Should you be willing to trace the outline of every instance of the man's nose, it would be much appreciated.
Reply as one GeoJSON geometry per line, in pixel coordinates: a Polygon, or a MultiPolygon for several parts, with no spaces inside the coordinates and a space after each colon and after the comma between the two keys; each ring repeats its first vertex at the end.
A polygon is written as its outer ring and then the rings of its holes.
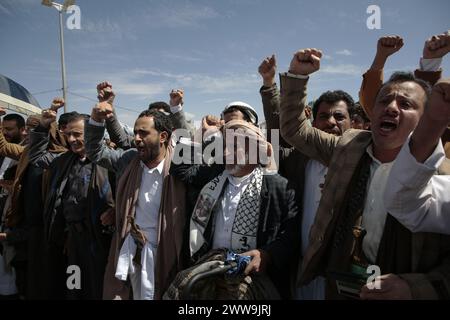
{"type": "Polygon", "coordinates": [[[398,115],[400,111],[399,110],[398,104],[395,98],[386,106],[385,111],[385,112],[389,114],[389,115],[396,116],[398,115]]]}
{"type": "Polygon", "coordinates": [[[334,116],[330,116],[327,120],[327,124],[331,127],[333,127],[337,125],[337,122],[334,116]]]}

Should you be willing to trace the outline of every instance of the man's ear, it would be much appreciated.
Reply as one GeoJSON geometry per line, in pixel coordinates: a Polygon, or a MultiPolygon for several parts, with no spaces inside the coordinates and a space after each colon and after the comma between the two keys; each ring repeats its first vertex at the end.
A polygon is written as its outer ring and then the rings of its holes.
{"type": "Polygon", "coordinates": [[[169,137],[168,133],[166,131],[162,131],[160,134],[160,143],[166,144],[165,143],[168,141],[169,137]]]}

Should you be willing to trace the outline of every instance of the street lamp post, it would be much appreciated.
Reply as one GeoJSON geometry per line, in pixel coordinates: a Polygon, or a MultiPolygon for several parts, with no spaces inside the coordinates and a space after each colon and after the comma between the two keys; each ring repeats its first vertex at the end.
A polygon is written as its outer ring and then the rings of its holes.
{"type": "Polygon", "coordinates": [[[66,74],[65,63],[64,46],[63,23],[63,14],[67,9],[76,2],[73,0],[67,0],[62,4],[57,3],[50,0],[42,0],[42,5],[55,8],[59,14],[60,47],[61,61],[62,83],[63,97],[65,102],[64,107],[64,113],[68,112],[67,111],[67,89],[66,74]]]}

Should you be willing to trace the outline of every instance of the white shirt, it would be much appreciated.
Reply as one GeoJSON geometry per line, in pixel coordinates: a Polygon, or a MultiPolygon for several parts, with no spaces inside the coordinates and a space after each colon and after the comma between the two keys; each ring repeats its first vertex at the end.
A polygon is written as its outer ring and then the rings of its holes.
{"type": "Polygon", "coordinates": [[[450,175],[435,175],[437,169],[445,158],[444,150],[441,142],[439,142],[431,156],[423,163],[419,163],[410,152],[409,142],[409,138],[402,148],[392,168],[384,196],[388,212],[407,228],[413,232],[432,232],[450,234],[450,175]]]}
{"type": "Polygon", "coordinates": [[[362,227],[366,229],[367,233],[363,241],[363,251],[370,262],[375,263],[381,238],[383,234],[386,219],[387,215],[387,211],[384,205],[384,201],[383,196],[389,174],[394,162],[382,163],[373,156],[372,145],[369,145],[366,150],[372,159],[372,162],[370,166],[370,176],[366,192],[366,197],[362,220],[362,227]]]}
{"type": "Polygon", "coordinates": [[[229,182],[226,187],[222,197],[219,199],[220,203],[217,207],[217,211],[215,214],[215,226],[213,240],[213,249],[220,248],[231,248],[232,229],[235,218],[235,216],[240,199],[242,195],[245,191],[255,171],[243,177],[228,176],[229,182]]]}
{"type": "Polygon", "coordinates": [[[150,233],[150,239],[147,240],[153,244],[157,244],[157,239],[159,211],[161,201],[163,178],[163,173],[164,159],[155,168],[149,169],[144,163],[139,162],[143,169],[139,194],[135,210],[136,210],[135,219],[136,224],[142,229],[150,233]]]}
{"type": "MultiPolygon", "coordinates": [[[[303,257],[309,244],[309,235],[311,227],[314,222],[315,218],[322,194],[322,188],[319,186],[324,183],[328,168],[318,161],[310,159],[307,163],[305,170],[305,181],[303,199],[303,210],[301,230],[302,244],[302,255],[303,257]]],[[[325,300],[325,278],[318,276],[308,284],[297,289],[297,299],[304,300],[325,300]]]]}
{"type": "Polygon", "coordinates": [[[135,222],[145,234],[147,241],[142,249],[141,256],[141,266],[137,266],[133,263],[133,259],[136,252],[136,244],[131,235],[129,233],[124,241],[120,250],[115,276],[120,280],[125,281],[130,276],[133,292],[133,299],[138,300],[152,300],[154,296],[154,284],[155,286],[154,272],[156,261],[157,244],[159,216],[159,210],[161,202],[163,178],[163,173],[164,159],[155,168],[149,169],[141,162],[140,164],[143,168],[140,188],[138,198],[135,209],[135,222]]]}
{"type": "Polygon", "coordinates": [[[310,229],[314,221],[319,204],[322,194],[322,188],[319,186],[324,183],[326,174],[328,168],[321,163],[315,160],[308,160],[305,171],[305,179],[303,199],[303,210],[301,231],[302,233],[302,256],[304,255],[309,244],[309,237],[310,229]]]}

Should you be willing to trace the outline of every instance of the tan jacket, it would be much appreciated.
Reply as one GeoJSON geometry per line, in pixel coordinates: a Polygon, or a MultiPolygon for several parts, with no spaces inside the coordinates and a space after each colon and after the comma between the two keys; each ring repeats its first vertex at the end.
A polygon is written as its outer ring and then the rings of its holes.
{"type": "MultiPolygon", "coordinates": [[[[370,120],[372,116],[372,111],[374,106],[376,97],[383,83],[383,70],[374,70],[370,69],[363,75],[363,79],[359,93],[360,103],[370,120]]],[[[426,81],[433,85],[440,79],[442,74],[442,70],[434,72],[430,72],[418,70],[416,70],[414,75],[418,78],[426,81]]],[[[447,129],[442,138],[446,156],[448,158],[450,158],[450,128],[447,129]]]]}
{"type": "MultiPolygon", "coordinates": [[[[280,119],[282,136],[291,144],[309,157],[327,164],[329,168],[325,182],[322,196],[313,226],[310,232],[309,246],[303,260],[300,284],[308,283],[317,275],[325,272],[328,254],[339,214],[343,208],[345,197],[352,177],[368,145],[372,144],[372,137],[370,131],[354,130],[348,130],[340,137],[334,136],[309,126],[303,111],[306,104],[306,88],[307,80],[291,78],[281,75],[281,108],[280,119]]],[[[429,233],[409,234],[412,238],[411,254],[403,259],[410,263],[408,272],[399,275],[410,285],[414,299],[436,299],[450,292],[450,237],[429,233]],[[436,286],[440,286],[441,291],[437,290],[436,286]]],[[[385,226],[383,239],[388,231],[385,226]]],[[[393,246],[387,250],[396,250],[393,246]]],[[[385,253],[379,252],[379,256],[385,253]]]]}

